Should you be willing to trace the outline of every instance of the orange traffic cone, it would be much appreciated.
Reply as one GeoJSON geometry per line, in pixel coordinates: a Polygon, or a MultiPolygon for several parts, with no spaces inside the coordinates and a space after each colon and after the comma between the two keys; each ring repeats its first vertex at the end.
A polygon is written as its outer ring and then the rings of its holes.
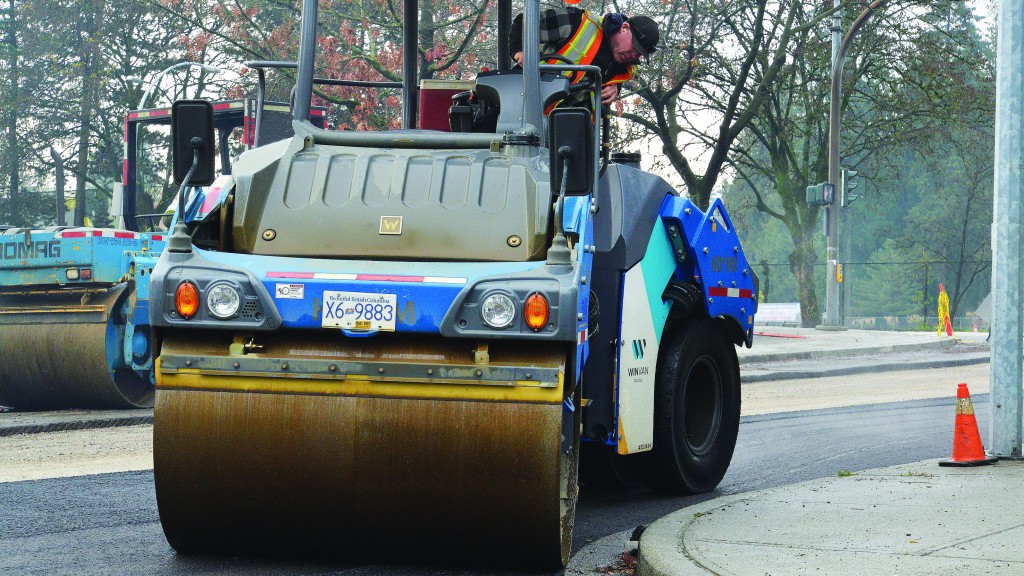
{"type": "Polygon", "coordinates": [[[940,466],[975,466],[988,464],[998,461],[995,457],[986,457],[978,429],[972,403],[966,383],[958,383],[955,424],[952,453],[951,459],[938,462],[940,466]]]}

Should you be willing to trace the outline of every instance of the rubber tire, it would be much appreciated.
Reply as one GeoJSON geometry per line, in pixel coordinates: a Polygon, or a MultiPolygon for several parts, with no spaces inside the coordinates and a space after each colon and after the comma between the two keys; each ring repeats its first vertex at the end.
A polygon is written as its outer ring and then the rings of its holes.
{"type": "Polygon", "coordinates": [[[650,487],[675,493],[693,494],[711,491],[720,483],[729,466],[737,439],[740,414],[740,375],[735,346],[727,337],[725,321],[705,318],[693,318],[669,327],[660,349],[655,384],[654,437],[653,450],[639,456],[640,479],[650,487]]]}

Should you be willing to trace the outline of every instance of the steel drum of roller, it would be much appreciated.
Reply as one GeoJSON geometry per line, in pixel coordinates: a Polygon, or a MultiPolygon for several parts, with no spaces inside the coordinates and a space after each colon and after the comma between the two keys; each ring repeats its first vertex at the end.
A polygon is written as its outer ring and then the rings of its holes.
{"type": "Polygon", "coordinates": [[[491,350],[488,364],[474,363],[467,344],[408,339],[360,339],[357,352],[323,337],[270,342],[245,354],[245,344],[203,334],[200,340],[166,337],[159,360],[154,421],[155,484],[161,522],[168,541],[177,551],[274,554],[405,552],[555,565],[567,562],[574,512],[579,421],[571,422],[569,443],[562,443],[565,355],[557,346],[523,348],[522,342],[491,350]]]}
{"type": "Polygon", "coordinates": [[[147,378],[129,369],[117,365],[117,359],[122,357],[120,332],[125,328],[118,317],[117,307],[124,299],[125,285],[86,293],[49,293],[37,302],[33,295],[0,295],[0,385],[0,405],[26,410],[74,408],[136,408],[152,406],[154,391],[147,378]]]}

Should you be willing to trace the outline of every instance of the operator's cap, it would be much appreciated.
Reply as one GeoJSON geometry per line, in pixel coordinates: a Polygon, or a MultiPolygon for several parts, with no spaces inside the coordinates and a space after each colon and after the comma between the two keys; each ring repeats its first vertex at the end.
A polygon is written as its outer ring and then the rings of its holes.
{"type": "Polygon", "coordinates": [[[644,16],[635,16],[627,19],[632,35],[632,42],[635,50],[645,58],[657,50],[657,45],[659,41],[660,37],[658,26],[651,18],[644,16]]]}

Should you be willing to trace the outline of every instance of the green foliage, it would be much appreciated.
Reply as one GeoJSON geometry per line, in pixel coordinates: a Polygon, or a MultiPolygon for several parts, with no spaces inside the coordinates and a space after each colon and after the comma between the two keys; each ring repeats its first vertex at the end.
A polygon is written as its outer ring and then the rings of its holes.
{"type": "Polygon", "coordinates": [[[857,309],[864,312],[859,315],[882,316],[908,316],[920,313],[922,309],[919,303],[923,290],[922,280],[924,268],[916,262],[922,260],[922,253],[899,249],[895,240],[889,239],[870,255],[869,261],[883,264],[864,266],[859,271],[853,266],[848,266],[847,275],[853,275],[855,280],[851,279],[853,296],[857,309]]]}
{"type": "MultiPolygon", "coordinates": [[[[794,249],[792,236],[783,221],[757,209],[757,202],[747,181],[737,179],[724,184],[723,197],[729,208],[730,214],[742,242],[747,259],[760,277],[762,302],[800,302],[799,292],[789,259],[794,249]]],[[[815,290],[824,293],[824,258],[812,263],[812,268],[821,272],[817,276],[821,281],[815,290]]],[[[812,238],[815,254],[825,254],[825,240],[823,235],[815,234],[812,238]]],[[[778,203],[778,198],[768,197],[769,202],[778,203]]],[[[821,230],[819,225],[816,230],[821,230]]]]}
{"type": "MultiPolygon", "coordinates": [[[[616,102],[623,148],[635,149],[638,138],[649,138],[658,153],[646,155],[703,206],[714,190],[722,192],[769,302],[800,301],[805,320],[820,318],[825,249],[821,223],[825,210],[805,204],[805,186],[827,180],[827,154],[831,3],[698,0],[636,0],[620,7],[601,2],[587,7],[599,13],[615,10],[651,15],[662,24],[662,47],[616,102]]],[[[891,2],[861,29],[846,60],[843,93],[842,164],[860,173],[862,200],[844,210],[851,244],[840,248],[848,288],[847,315],[917,314],[933,308],[937,283],[945,283],[953,309],[971,309],[988,291],[991,208],[995,45],[979,31],[967,4],[961,0],[927,2],[891,2]]],[[[147,104],[163,106],[180,97],[240,97],[252,93],[256,74],[241,65],[246,60],[294,60],[298,37],[297,4],[254,0],[236,2],[160,0],[149,2],[0,0],[0,35],[12,38],[0,46],[0,219],[17,224],[46,217],[51,211],[39,190],[52,189],[53,162],[47,151],[53,145],[64,160],[70,186],[109,191],[111,181],[120,180],[123,116],[161,71],[186,59],[216,65],[227,71],[219,76],[184,67],[164,76],[147,104]]],[[[322,76],[361,80],[397,80],[401,64],[402,4],[387,0],[323,1],[318,55],[322,76]]],[[[492,66],[497,39],[494,2],[456,1],[425,3],[420,15],[421,78],[468,78],[481,66],[492,66]]],[[[317,102],[332,105],[331,125],[338,127],[379,128],[397,125],[399,104],[395,90],[323,88],[317,102]]],[[[161,210],[175,193],[167,178],[166,157],[144,157],[141,209],[161,210]]],[[[295,78],[285,73],[270,75],[272,98],[286,98],[295,78]]],[[[843,26],[847,30],[865,3],[847,1],[843,26]]]]}
{"type": "Polygon", "coordinates": [[[56,221],[54,200],[52,196],[35,193],[28,193],[20,196],[18,203],[6,202],[0,203],[0,224],[22,227],[36,227],[42,225],[53,225],[56,221]]]}
{"type": "MultiPolygon", "coordinates": [[[[945,0],[918,7],[888,5],[861,29],[846,60],[842,106],[842,165],[859,172],[861,200],[842,211],[840,254],[846,286],[846,316],[912,315],[933,308],[938,282],[944,282],[952,301],[972,308],[987,293],[994,97],[992,44],[980,37],[971,12],[961,0],[945,0]]],[[[783,70],[766,103],[736,148],[733,162],[738,178],[727,190],[731,209],[737,199],[780,223],[790,237],[789,254],[771,254],[772,271],[791,271],[805,319],[817,313],[817,298],[824,283],[824,249],[819,210],[805,204],[804,187],[827,179],[828,34],[824,27],[797,38],[792,64],[783,70]]],[[[781,228],[744,214],[733,218],[753,243],[745,244],[758,262],[781,228]]],[[[845,29],[856,12],[847,11],[845,29]]],[[[782,284],[773,273],[773,288],[782,284]]]]}
{"type": "MultiPolygon", "coordinates": [[[[187,57],[187,49],[176,41],[181,33],[170,13],[154,3],[93,0],[71,4],[57,0],[21,0],[14,5],[18,55],[0,54],[0,133],[0,202],[10,204],[13,212],[31,211],[31,189],[53,188],[54,163],[48,152],[52,145],[63,158],[70,196],[77,189],[97,189],[108,195],[111,183],[120,180],[123,142],[123,114],[137,104],[148,84],[162,69],[187,57]],[[17,179],[38,184],[10,185],[17,179]],[[14,118],[15,134],[11,135],[9,119],[14,118]],[[133,77],[145,79],[140,84],[133,77]]],[[[175,97],[203,94],[204,80],[190,70],[168,75],[149,101],[166,105],[175,97]]],[[[201,50],[195,58],[206,59],[201,50]]]]}

